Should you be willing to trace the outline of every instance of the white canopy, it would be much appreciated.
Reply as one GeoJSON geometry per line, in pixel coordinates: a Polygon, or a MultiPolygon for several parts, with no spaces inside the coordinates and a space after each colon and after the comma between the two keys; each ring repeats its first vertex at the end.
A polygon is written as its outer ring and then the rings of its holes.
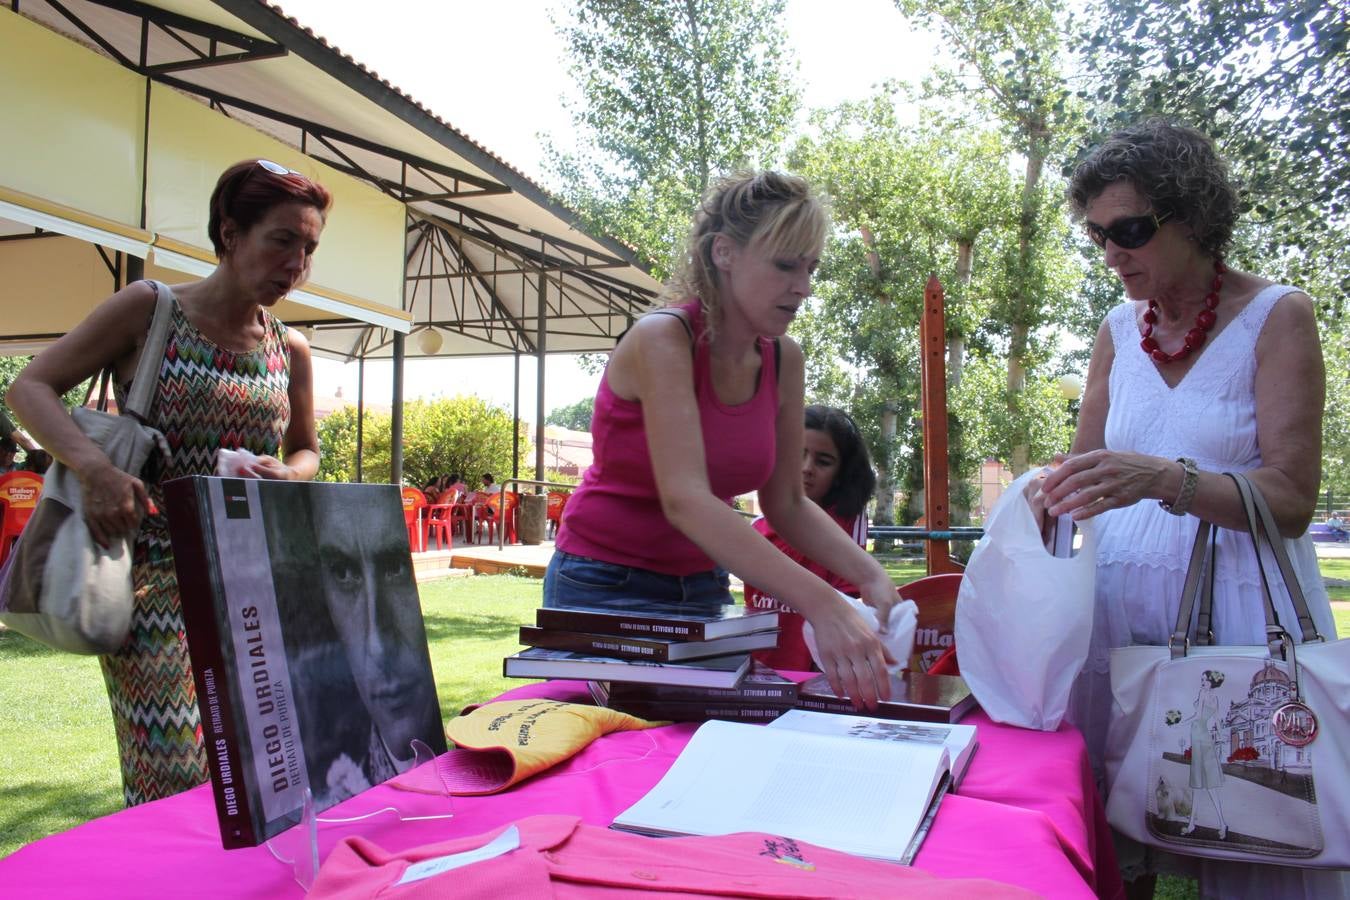
{"type": "MultiPolygon", "coordinates": [[[[576,216],[511,167],[280,11],[256,0],[13,0],[0,10],[0,82],[8,85],[0,112],[0,309],[0,352],[27,353],[62,334],[127,278],[131,258],[146,259],[145,275],[169,280],[203,273],[215,264],[205,234],[206,201],[217,173],[237,159],[262,155],[312,175],[334,191],[337,198],[310,283],[279,308],[288,324],[316,327],[311,343],[319,354],[341,359],[394,357],[395,335],[434,329],[439,338],[407,341],[407,355],[465,356],[608,350],[632,319],[653,303],[658,286],[626,246],[579,230],[576,216]]],[[[465,90],[487,88],[475,73],[465,90]]]]}

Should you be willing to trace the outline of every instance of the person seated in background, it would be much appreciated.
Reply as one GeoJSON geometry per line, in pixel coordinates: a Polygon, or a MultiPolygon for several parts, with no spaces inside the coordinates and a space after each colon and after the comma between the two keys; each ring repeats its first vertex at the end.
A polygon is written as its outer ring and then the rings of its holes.
{"type": "Polygon", "coordinates": [[[24,461],[20,467],[23,471],[27,471],[39,475],[45,475],[52,462],[52,455],[41,449],[29,449],[26,454],[24,461]]]}
{"type": "Polygon", "coordinates": [[[441,478],[432,478],[420,488],[429,505],[439,502],[438,498],[442,492],[441,483],[441,478]]]}
{"type": "Polygon", "coordinates": [[[455,492],[457,498],[461,500],[465,498],[469,491],[468,487],[460,474],[456,472],[445,476],[448,481],[448,489],[455,492]]]}
{"type": "Polygon", "coordinates": [[[1334,513],[1331,517],[1327,519],[1326,524],[1333,537],[1338,541],[1343,541],[1347,539],[1347,533],[1344,526],[1344,520],[1339,513],[1334,513]]]}
{"type": "Polygon", "coordinates": [[[495,478],[491,472],[482,474],[482,487],[479,493],[484,496],[501,493],[501,486],[495,482],[495,478]]]}
{"type": "Polygon", "coordinates": [[[18,446],[15,441],[7,437],[4,437],[0,439],[0,474],[5,474],[14,471],[18,468],[15,462],[15,455],[17,452],[18,446]]]}
{"type": "MultiPolygon", "coordinates": [[[[861,547],[866,548],[867,534],[866,504],[876,487],[876,478],[865,443],[854,421],[844,410],[813,404],[805,409],[805,425],[801,474],[805,496],[819,507],[861,547]]],[[[788,605],[746,583],[745,600],[746,608],[779,610],[779,640],[777,649],[757,651],[754,655],[757,660],[773,668],[810,672],[814,665],[802,633],[804,618],[788,605]]],[[[861,596],[857,586],[809,559],[778,534],[763,516],[752,522],[753,527],[790,558],[838,590],[853,597],[861,596]]]]}

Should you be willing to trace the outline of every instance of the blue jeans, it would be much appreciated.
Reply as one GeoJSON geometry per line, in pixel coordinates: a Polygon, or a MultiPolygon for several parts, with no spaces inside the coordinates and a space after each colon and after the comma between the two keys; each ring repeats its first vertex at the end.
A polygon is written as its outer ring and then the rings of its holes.
{"type": "Polygon", "coordinates": [[[588,608],[601,610],[670,611],[688,614],[714,614],[733,601],[729,591],[729,578],[725,570],[715,569],[684,576],[675,576],[557,551],[553,555],[544,577],[543,606],[588,608]]]}

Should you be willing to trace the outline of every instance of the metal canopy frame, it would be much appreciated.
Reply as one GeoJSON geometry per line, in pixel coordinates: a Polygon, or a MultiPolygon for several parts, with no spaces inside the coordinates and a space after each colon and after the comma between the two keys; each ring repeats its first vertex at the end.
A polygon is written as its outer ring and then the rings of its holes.
{"type": "MultiPolygon", "coordinates": [[[[86,44],[150,80],[199,99],[218,112],[263,131],[336,170],[368,184],[408,207],[409,246],[402,307],[419,329],[436,328],[445,347],[431,355],[451,357],[539,353],[538,319],[545,316],[551,353],[606,351],[640,313],[654,305],[658,286],[639,265],[632,250],[611,239],[587,235],[577,226],[578,217],[517,171],[271,5],[257,0],[212,0],[213,9],[201,0],[164,0],[158,5],[132,0],[10,0],[11,9],[86,44]],[[306,98],[287,96],[250,69],[288,56],[304,61],[336,83],[378,106],[390,120],[449,150],[450,162],[385,141],[304,108],[306,98]],[[489,207],[492,199],[508,199],[544,214],[545,224],[489,207]]],[[[316,311],[314,318],[289,320],[316,329],[312,343],[315,354],[342,360],[393,357],[396,331],[316,311]]],[[[426,355],[410,341],[408,356],[426,355]]]]}

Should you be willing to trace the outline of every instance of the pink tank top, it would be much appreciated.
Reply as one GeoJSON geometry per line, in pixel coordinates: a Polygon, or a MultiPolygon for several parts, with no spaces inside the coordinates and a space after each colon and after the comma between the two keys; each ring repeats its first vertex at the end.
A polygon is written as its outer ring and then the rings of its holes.
{"type": "MultiPolygon", "coordinates": [[[[556,546],[564,552],[671,575],[688,575],[714,568],[715,562],[664,518],[655,482],[640,403],[615,396],[603,376],[596,398],[592,426],[594,460],[568,504],[556,546]]],[[[729,503],[733,497],[759,489],[773,471],[778,397],[775,345],[770,339],[758,338],[762,363],[755,395],[744,404],[726,406],[717,399],[711,378],[708,343],[703,338],[703,317],[700,303],[694,301],[675,308],[685,311],[694,335],[694,387],[699,410],[709,484],[715,496],[729,503]]]]}

